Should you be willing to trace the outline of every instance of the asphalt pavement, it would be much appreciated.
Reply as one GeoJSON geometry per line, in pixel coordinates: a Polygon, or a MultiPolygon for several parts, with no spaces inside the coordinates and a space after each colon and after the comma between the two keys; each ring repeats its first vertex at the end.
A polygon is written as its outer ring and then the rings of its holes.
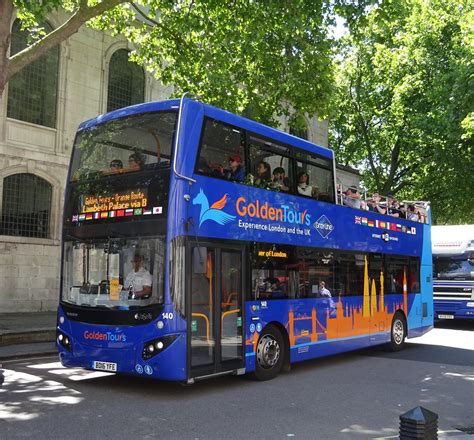
{"type": "Polygon", "coordinates": [[[461,324],[459,329],[452,323],[442,325],[417,340],[411,340],[406,349],[395,354],[377,348],[314,360],[294,365],[291,372],[268,382],[254,382],[245,377],[223,377],[197,383],[189,388],[177,384],[62,367],[55,356],[2,362],[6,382],[0,389],[0,439],[81,439],[86,438],[109,439],[255,439],[355,439],[398,438],[399,415],[419,405],[439,414],[440,438],[472,439],[468,432],[474,432],[474,337],[474,324],[461,324]]]}

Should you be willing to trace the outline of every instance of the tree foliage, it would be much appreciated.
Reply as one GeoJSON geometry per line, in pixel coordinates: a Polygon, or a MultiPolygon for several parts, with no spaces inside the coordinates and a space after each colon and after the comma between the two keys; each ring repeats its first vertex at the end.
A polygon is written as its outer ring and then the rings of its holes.
{"type": "MultiPolygon", "coordinates": [[[[0,93],[10,77],[51,47],[67,39],[85,23],[97,29],[123,35],[137,46],[132,56],[135,61],[142,63],[165,84],[173,84],[176,96],[185,91],[232,111],[242,112],[251,106],[257,119],[269,122],[276,114],[287,113],[290,108],[296,108],[301,112],[325,114],[328,110],[329,97],[333,89],[332,43],[328,35],[330,20],[329,7],[325,0],[294,0],[287,2],[272,0],[207,1],[141,0],[134,2],[122,0],[44,0],[40,2],[25,0],[0,0],[0,14],[13,10],[6,5],[15,6],[25,27],[31,31],[32,43],[26,50],[8,58],[5,51],[0,51],[0,68],[4,65],[4,78],[0,80],[0,93]],[[69,21],[49,35],[38,25],[47,15],[61,7],[69,11],[71,15],[69,21]]],[[[0,32],[0,44],[7,42],[10,33],[0,32]]]]}
{"type": "Polygon", "coordinates": [[[440,223],[473,222],[474,200],[472,193],[474,181],[473,112],[474,108],[473,53],[473,11],[468,0],[401,0],[383,2],[371,8],[357,30],[341,41],[341,55],[337,76],[338,87],[331,143],[340,162],[362,166],[365,185],[371,190],[396,193],[402,198],[431,200],[434,220],[440,223]]]}

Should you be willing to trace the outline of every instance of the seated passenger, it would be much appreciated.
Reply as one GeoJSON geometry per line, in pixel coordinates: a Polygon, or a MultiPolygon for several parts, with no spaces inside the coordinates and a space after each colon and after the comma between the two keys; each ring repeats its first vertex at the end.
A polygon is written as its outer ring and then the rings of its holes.
{"type": "Polygon", "coordinates": [[[329,308],[329,312],[331,317],[334,317],[336,312],[336,304],[332,298],[332,296],[329,290],[327,289],[324,281],[320,281],[319,284],[319,297],[328,299],[327,300],[327,304],[329,308]]]}
{"type": "Polygon", "coordinates": [[[133,153],[129,156],[128,163],[128,170],[131,171],[138,171],[143,169],[144,165],[144,160],[141,154],[137,153],[133,153]]]}
{"type": "Polygon", "coordinates": [[[361,208],[361,204],[360,195],[358,191],[358,188],[354,186],[350,186],[346,191],[344,196],[343,197],[343,204],[346,206],[353,208],[359,209],[361,208]]]}
{"type": "Polygon", "coordinates": [[[241,156],[236,154],[231,156],[228,158],[229,164],[229,169],[224,171],[224,177],[228,180],[234,181],[241,182],[245,180],[245,170],[242,164],[242,160],[241,156]]]}
{"type": "Polygon", "coordinates": [[[102,173],[105,175],[120,173],[123,171],[123,162],[119,159],[113,159],[110,163],[109,168],[107,169],[102,170],[102,173]]]}
{"type": "Polygon", "coordinates": [[[317,187],[318,186],[311,186],[309,183],[309,175],[305,172],[304,171],[298,174],[298,184],[297,191],[298,189],[298,194],[306,196],[313,197],[317,198],[319,191],[317,187]]]}
{"type": "Polygon", "coordinates": [[[266,162],[264,161],[260,161],[257,166],[256,171],[256,175],[254,179],[253,178],[253,183],[256,185],[263,185],[268,184],[271,180],[271,170],[270,165],[266,162]]]}
{"type": "Polygon", "coordinates": [[[273,173],[273,177],[271,187],[278,190],[282,192],[289,192],[290,190],[290,186],[291,184],[289,179],[285,176],[285,172],[284,168],[280,167],[278,167],[274,169],[273,173]]]}
{"type": "Polygon", "coordinates": [[[372,212],[376,212],[382,214],[386,214],[386,208],[380,205],[381,198],[379,194],[377,192],[373,193],[372,198],[367,202],[368,210],[372,212]]]}
{"type": "Polygon", "coordinates": [[[196,168],[197,172],[205,174],[210,174],[211,172],[211,170],[210,165],[209,165],[204,157],[199,157],[198,162],[196,168]]]}

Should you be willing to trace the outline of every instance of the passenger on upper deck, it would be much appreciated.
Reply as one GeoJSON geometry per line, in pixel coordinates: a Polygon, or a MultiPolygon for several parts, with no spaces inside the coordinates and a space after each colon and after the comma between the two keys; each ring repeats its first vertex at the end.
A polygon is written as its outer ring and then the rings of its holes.
{"type": "Polygon", "coordinates": [[[373,194],[371,199],[367,201],[368,210],[372,212],[376,212],[382,214],[386,214],[386,209],[380,205],[381,198],[379,194],[377,192],[373,193],[373,194]]]}
{"type": "Polygon", "coordinates": [[[309,174],[304,171],[298,174],[298,185],[297,189],[299,194],[311,197],[317,197],[319,192],[318,187],[316,186],[311,186],[309,183],[309,174]]]}
{"type": "Polygon", "coordinates": [[[357,187],[353,186],[350,186],[346,191],[344,196],[343,197],[343,204],[352,208],[360,209],[361,208],[361,204],[360,195],[357,187]]]}
{"type": "Polygon", "coordinates": [[[285,176],[285,172],[284,168],[280,167],[278,167],[274,169],[273,174],[272,185],[271,183],[272,188],[277,189],[282,192],[289,192],[290,190],[291,184],[289,179],[285,176]]]}
{"type": "Polygon", "coordinates": [[[137,153],[133,153],[129,156],[128,163],[128,170],[131,171],[138,171],[143,169],[144,165],[144,160],[141,154],[137,153]]]}
{"type": "Polygon", "coordinates": [[[102,170],[102,174],[107,175],[119,173],[123,172],[123,162],[119,159],[113,159],[110,163],[109,167],[108,169],[104,169],[102,170]]]}
{"type": "Polygon", "coordinates": [[[270,182],[271,180],[271,170],[270,166],[267,162],[263,161],[260,161],[257,166],[255,180],[254,178],[253,183],[258,185],[270,182]]]}
{"type": "Polygon", "coordinates": [[[401,211],[399,210],[397,201],[393,195],[388,193],[387,198],[387,214],[394,217],[401,217],[401,211]]]}
{"type": "Polygon", "coordinates": [[[407,219],[409,220],[418,222],[420,219],[418,214],[415,209],[415,206],[411,204],[408,205],[407,214],[407,219]]]}
{"type": "Polygon", "coordinates": [[[242,164],[242,159],[240,155],[236,154],[228,157],[229,165],[229,169],[223,172],[225,178],[232,181],[236,181],[240,182],[244,181],[245,177],[245,170],[242,164]]]}

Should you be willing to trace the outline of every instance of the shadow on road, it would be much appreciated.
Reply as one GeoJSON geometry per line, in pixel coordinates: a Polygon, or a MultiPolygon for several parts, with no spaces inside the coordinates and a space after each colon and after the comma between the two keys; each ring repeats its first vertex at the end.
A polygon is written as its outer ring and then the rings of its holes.
{"type": "Polygon", "coordinates": [[[421,362],[425,362],[446,365],[450,365],[474,367],[474,350],[465,349],[442,346],[428,344],[412,343],[408,342],[403,350],[398,352],[386,352],[383,347],[376,347],[358,352],[360,354],[364,356],[392,358],[390,359],[407,360],[421,362]]]}
{"type": "MultiPolygon", "coordinates": [[[[444,329],[448,329],[466,331],[470,331],[474,332],[474,319],[472,320],[439,320],[435,321],[435,328],[444,329]]],[[[474,339],[474,333],[473,336],[474,339]]]]}

